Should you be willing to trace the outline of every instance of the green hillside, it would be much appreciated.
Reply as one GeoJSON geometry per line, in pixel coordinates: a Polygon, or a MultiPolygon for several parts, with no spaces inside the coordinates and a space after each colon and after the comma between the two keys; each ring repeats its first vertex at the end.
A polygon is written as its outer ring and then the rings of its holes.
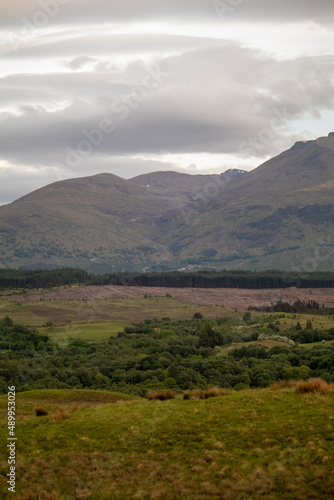
{"type": "Polygon", "coordinates": [[[186,263],[223,266],[228,268],[265,269],[274,268],[305,271],[333,269],[334,235],[333,217],[334,213],[334,135],[305,143],[297,143],[294,147],[231,183],[221,196],[214,197],[207,205],[189,207],[186,217],[182,214],[166,225],[166,234],[161,240],[164,244],[173,239],[172,251],[178,258],[186,263]]]}
{"type": "Polygon", "coordinates": [[[74,267],[97,273],[129,271],[167,270],[193,267],[260,270],[271,269],[306,271],[333,271],[334,233],[333,217],[334,173],[334,133],[326,137],[304,143],[296,143],[292,148],[247,174],[238,170],[232,170],[220,175],[188,175],[175,172],[156,172],[126,180],[110,174],[101,174],[90,177],[57,182],[36,191],[8,205],[0,207],[0,267],[52,268],[57,267],[74,267]]]}
{"type": "Polygon", "coordinates": [[[106,268],[110,270],[124,266],[137,268],[142,263],[156,263],[163,259],[161,255],[166,250],[157,243],[154,222],[161,214],[173,207],[167,198],[148,193],[145,188],[110,174],[101,174],[92,177],[58,182],[36,191],[6,206],[0,208],[0,239],[1,243],[0,266],[7,267],[49,268],[63,266],[84,268],[98,272],[106,268]]]}
{"type": "MultiPolygon", "coordinates": [[[[6,476],[8,469],[6,453],[2,454],[0,466],[0,497],[18,500],[29,500],[39,498],[44,500],[77,499],[103,500],[118,499],[205,500],[264,499],[301,500],[312,498],[328,500],[334,496],[333,463],[334,458],[333,393],[296,393],[296,384],[282,388],[235,392],[204,400],[178,398],[167,401],[153,401],[97,391],[36,391],[17,394],[17,443],[16,494],[7,492],[6,476]],[[45,416],[36,417],[36,409],[46,412],[45,416]]],[[[0,396],[1,421],[6,422],[7,396],[0,396]]],[[[4,425],[1,429],[1,441],[6,442],[7,430],[4,425]]]]}

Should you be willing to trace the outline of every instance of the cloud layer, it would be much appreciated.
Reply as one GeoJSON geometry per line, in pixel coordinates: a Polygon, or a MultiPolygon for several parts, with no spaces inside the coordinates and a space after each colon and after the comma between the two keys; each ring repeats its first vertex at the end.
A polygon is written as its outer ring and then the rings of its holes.
{"type": "Polygon", "coordinates": [[[120,70],[111,63],[102,65],[92,58],[68,60],[68,67],[74,65],[77,70],[71,73],[18,75],[9,76],[0,80],[1,98],[3,103],[20,102],[19,114],[3,113],[0,117],[0,149],[3,158],[12,162],[45,165],[64,160],[68,148],[78,150],[81,142],[87,140],[93,145],[92,152],[108,155],[124,155],[208,152],[217,153],[245,152],[240,146],[252,137],[267,134],[269,138],[253,148],[253,153],[260,158],[267,154],[275,153],[291,122],[307,113],[316,116],[323,110],[334,105],[334,58],[304,58],[297,61],[279,61],[252,50],[247,50],[233,43],[216,43],[206,48],[191,51],[150,64],[138,61],[120,70]],[[95,62],[95,71],[81,72],[80,67],[86,60],[95,62]],[[104,139],[94,136],[100,129],[104,139]],[[105,119],[107,125],[105,131],[100,125],[105,119]]]}
{"type": "Polygon", "coordinates": [[[22,17],[33,22],[34,18],[42,24],[43,16],[37,17],[40,11],[48,13],[51,22],[55,24],[79,24],[85,22],[106,23],[150,21],[162,20],[176,22],[185,21],[190,22],[207,20],[211,22],[219,21],[232,14],[235,20],[269,22],[291,22],[305,20],[311,20],[325,24],[332,24],[334,20],[333,2],[329,0],[293,0],[279,0],[219,0],[168,0],[115,0],[109,2],[101,0],[41,0],[18,0],[11,3],[6,1],[1,9],[1,24],[10,27],[17,27],[22,25],[22,17]]]}
{"type": "Polygon", "coordinates": [[[60,178],[109,171],[127,177],[154,169],[181,169],[179,164],[164,163],[163,155],[222,154],[222,169],[226,158],[232,157],[255,165],[291,146],[296,139],[307,139],[320,122],[326,136],[329,131],[327,125],[334,113],[334,57],[331,44],[324,50],[323,45],[316,56],[311,52],[312,40],[308,40],[303,55],[282,58],[266,49],[270,44],[269,27],[278,31],[286,25],[293,49],[293,39],[315,29],[323,44],[333,39],[334,4],[328,0],[279,1],[271,0],[188,0],[167,2],[160,0],[128,0],[108,2],[100,0],[19,0],[2,6],[0,25],[4,28],[0,49],[3,59],[0,82],[0,177],[3,187],[0,203],[4,203],[33,188],[60,178]],[[253,33],[261,25],[256,48],[252,39],[240,32],[253,33]]]}

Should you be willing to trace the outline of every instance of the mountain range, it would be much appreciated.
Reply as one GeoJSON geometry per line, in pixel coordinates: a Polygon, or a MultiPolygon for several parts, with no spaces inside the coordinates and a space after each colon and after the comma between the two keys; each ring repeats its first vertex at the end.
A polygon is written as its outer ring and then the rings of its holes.
{"type": "Polygon", "coordinates": [[[57,182],[37,190],[7,205],[0,207],[0,267],[48,268],[59,267],[79,267],[95,273],[129,270],[159,270],[197,268],[270,269],[293,270],[300,272],[323,270],[334,270],[334,232],[333,227],[334,203],[334,133],[313,141],[297,142],[292,148],[249,172],[229,170],[220,175],[190,175],[173,172],[154,172],[126,180],[111,174],[102,174],[57,182]]]}

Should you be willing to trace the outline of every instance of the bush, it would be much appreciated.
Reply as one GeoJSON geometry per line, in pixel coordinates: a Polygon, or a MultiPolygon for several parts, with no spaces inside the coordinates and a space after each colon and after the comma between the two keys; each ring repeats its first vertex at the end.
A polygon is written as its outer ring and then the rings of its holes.
{"type": "Polygon", "coordinates": [[[197,312],[193,315],[193,319],[203,319],[203,315],[199,312],[197,312]]]}
{"type": "Polygon", "coordinates": [[[243,316],[243,321],[248,322],[252,320],[252,315],[248,310],[243,316]]]}
{"type": "Polygon", "coordinates": [[[163,401],[173,399],[175,398],[175,394],[170,390],[162,390],[160,391],[149,391],[147,394],[147,398],[150,400],[159,400],[163,401]]]}
{"type": "Polygon", "coordinates": [[[216,397],[225,395],[230,393],[230,391],[229,390],[216,387],[212,388],[211,388],[204,391],[204,398],[207,399],[212,397],[216,397]]]}
{"type": "Polygon", "coordinates": [[[207,399],[212,397],[216,397],[226,395],[231,393],[231,391],[230,390],[217,387],[213,387],[215,388],[206,389],[206,390],[197,389],[190,391],[184,391],[183,394],[183,400],[196,399],[207,399]]]}
{"type": "Polygon", "coordinates": [[[332,390],[331,386],[326,382],[323,380],[319,378],[311,378],[307,380],[302,380],[298,381],[296,385],[295,392],[299,394],[308,393],[316,393],[324,395],[330,393],[332,390]]]}
{"type": "Polygon", "coordinates": [[[36,408],[35,411],[37,417],[43,416],[47,416],[48,414],[49,413],[45,410],[41,408],[36,408]]]}

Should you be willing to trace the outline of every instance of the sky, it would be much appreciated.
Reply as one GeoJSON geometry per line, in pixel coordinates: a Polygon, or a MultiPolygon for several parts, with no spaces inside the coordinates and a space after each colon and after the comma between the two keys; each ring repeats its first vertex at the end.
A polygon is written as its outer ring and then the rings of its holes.
{"type": "Polygon", "coordinates": [[[251,170],[290,147],[298,140],[308,140],[327,135],[334,129],[334,0],[192,0],[14,0],[0,5],[0,204],[6,204],[36,189],[55,181],[107,172],[126,178],[158,170],[172,170],[192,174],[220,173],[230,168],[251,170]]]}

